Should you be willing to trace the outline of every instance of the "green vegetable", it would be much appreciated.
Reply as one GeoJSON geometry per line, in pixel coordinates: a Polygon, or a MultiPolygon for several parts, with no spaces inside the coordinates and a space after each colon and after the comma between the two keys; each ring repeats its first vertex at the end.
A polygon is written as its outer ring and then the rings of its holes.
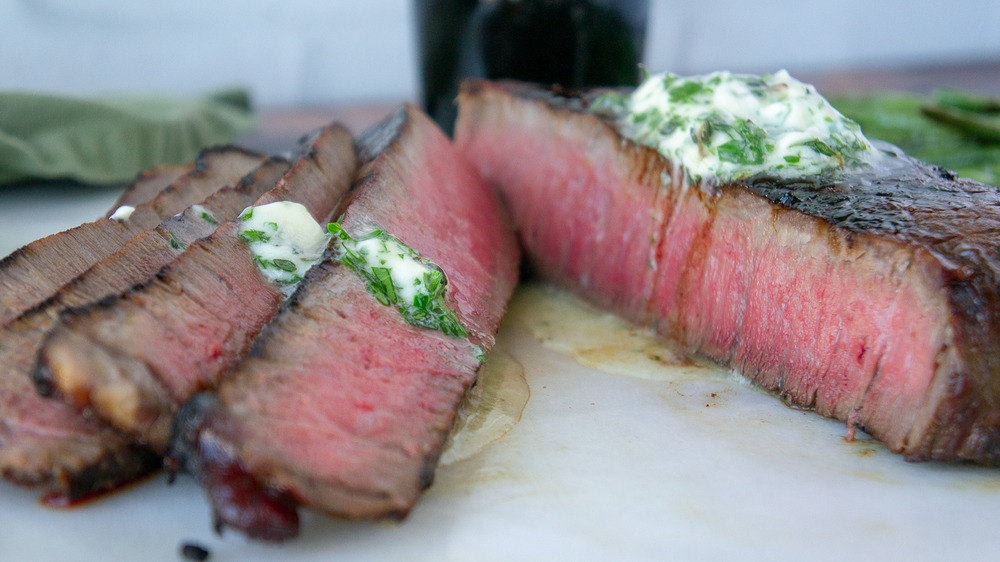
{"type": "Polygon", "coordinates": [[[859,95],[838,95],[829,97],[832,104],[845,115],[859,123],[867,136],[884,140],[898,146],[912,156],[954,171],[959,175],[994,185],[1000,184],[1000,144],[984,141],[990,136],[971,131],[967,122],[960,123],[944,118],[945,114],[962,116],[986,125],[998,118],[994,109],[1000,105],[1000,101],[953,90],[943,90],[928,96],[894,93],[859,95]]]}
{"type": "Polygon", "coordinates": [[[938,104],[977,113],[992,114],[1000,113],[1000,99],[984,96],[961,90],[950,88],[943,88],[937,90],[933,93],[933,97],[938,104]]]}
{"type": "Polygon", "coordinates": [[[1000,121],[997,117],[989,116],[958,108],[952,108],[941,105],[926,105],[921,108],[925,115],[940,122],[953,127],[970,138],[986,143],[1000,143],[1000,121]]]}

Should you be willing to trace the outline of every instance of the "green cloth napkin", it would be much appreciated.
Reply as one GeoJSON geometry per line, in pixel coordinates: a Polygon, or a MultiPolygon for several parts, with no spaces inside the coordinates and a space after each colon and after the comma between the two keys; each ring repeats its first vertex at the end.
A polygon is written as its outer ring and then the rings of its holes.
{"type": "Polygon", "coordinates": [[[0,92],[0,184],[37,179],[69,179],[87,183],[114,184],[128,181],[141,171],[159,165],[191,162],[202,148],[229,142],[254,125],[247,93],[241,90],[229,90],[198,98],[180,98],[151,95],[114,96],[79,98],[24,92],[0,92]]]}

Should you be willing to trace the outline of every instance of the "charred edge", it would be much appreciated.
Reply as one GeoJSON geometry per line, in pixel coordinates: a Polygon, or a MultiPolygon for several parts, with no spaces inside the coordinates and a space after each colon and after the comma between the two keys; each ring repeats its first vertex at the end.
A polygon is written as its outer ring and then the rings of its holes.
{"type": "MultiPolygon", "coordinates": [[[[490,90],[499,91],[523,99],[542,102],[553,107],[579,112],[587,110],[594,98],[610,90],[606,89],[584,89],[561,86],[557,84],[553,85],[542,85],[514,80],[498,80],[494,81],[479,79],[466,79],[460,85],[460,94],[473,96],[482,94],[490,90]]],[[[631,89],[624,89],[620,91],[628,91],[631,89]]]]}
{"type": "Polygon", "coordinates": [[[199,433],[209,415],[218,408],[218,398],[212,393],[201,393],[194,396],[182,405],[174,419],[170,440],[168,446],[168,454],[165,458],[165,464],[172,479],[173,473],[183,470],[189,472],[197,477],[200,471],[196,450],[199,433]]]}
{"type": "Polygon", "coordinates": [[[942,179],[949,181],[957,181],[960,177],[954,172],[941,166],[933,165],[932,169],[935,174],[942,179]]]}
{"type": "Polygon", "coordinates": [[[167,165],[155,166],[138,172],[131,181],[127,183],[124,193],[128,193],[134,190],[137,185],[157,177],[162,174],[167,174],[177,170],[182,176],[193,169],[193,164],[172,165],[166,164],[167,165]]]}
{"type": "Polygon", "coordinates": [[[96,463],[88,466],[83,470],[67,478],[63,486],[67,499],[73,504],[111,492],[141,477],[151,473],[162,466],[162,459],[150,449],[136,443],[121,450],[110,453],[96,463]]]}
{"type": "Polygon", "coordinates": [[[315,157],[316,153],[316,149],[315,145],[318,140],[325,132],[328,128],[318,128],[303,135],[299,138],[297,146],[292,150],[289,159],[295,162],[299,162],[306,159],[311,159],[315,157]]]}
{"type": "MultiPolygon", "coordinates": [[[[94,311],[113,308],[123,301],[127,301],[136,293],[140,292],[148,287],[156,285],[163,285],[175,293],[179,290],[171,276],[175,268],[174,261],[165,265],[150,277],[145,280],[135,283],[123,292],[107,295],[95,301],[63,309],[58,314],[58,318],[50,334],[63,325],[67,324],[78,317],[85,317],[94,311]]],[[[192,243],[187,248],[197,247],[204,239],[192,243]]],[[[52,299],[57,304],[61,296],[58,292],[52,299]]]]}
{"type": "Polygon", "coordinates": [[[511,97],[534,104],[539,104],[554,112],[588,119],[590,122],[606,129],[632,146],[654,153],[655,149],[643,146],[621,136],[618,128],[608,116],[592,112],[590,108],[594,100],[608,92],[629,93],[633,88],[600,88],[580,89],[566,88],[558,85],[546,86],[512,80],[489,81],[481,80],[470,80],[467,88],[462,89],[463,94],[474,95],[486,94],[492,91],[504,96],[511,97]]]}
{"type": "Polygon", "coordinates": [[[49,316],[53,322],[52,326],[55,326],[59,319],[61,312],[65,309],[63,305],[63,293],[66,288],[75,286],[76,278],[65,285],[57,292],[41,301],[19,315],[15,320],[17,322],[23,322],[36,315],[40,315],[49,316]]]}
{"type": "Polygon", "coordinates": [[[408,107],[404,107],[390,115],[377,124],[367,129],[358,136],[355,141],[355,149],[362,166],[368,164],[381,154],[387,151],[391,145],[399,140],[410,121],[408,107]]]}
{"type": "Polygon", "coordinates": [[[255,169],[244,176],[236,185],[233,189],[239,192],[244,193],[250,190],[259,181],[261,181],[261,176],[266,176],[272,167],[276,166],[280,166],[286,169],[290,167],[292,163],[289,159],[282,156],[270,156],[255,169]]]}
{"type": "Polygon", "coordinates": [[[263,486],[247,471],[233,454],[206,432],[206,428],[219,410],[218,398],[214,394],[203,393],[195,396],[184,405],[176,417],[167,458],[165,463],[169,471],[185,470],[193,475],[204,487],[213,510],[216,531],[220,533],[228,526],[241,531],[253,538],[268,541],[284,541],[295,537],[298,533],[299,522],[296,502],[288,493],[263,486]]]}
{"type": "Polygon", "coordinates": [[[167,186],[152,200],[144,204],[153,204],[161,195],[173,193],[179,189],[178,185],[182,184],[186,178],[189,179],[198,177],[207,174],[209,167],[209,160],[214,156],[224,156],[228,154],[239,154],[248,156],[254,158],[264,158],[262,154],[245,148],[233,145],[224,145],[204,149],[200,152],[195,160],[191,170],[184,174],[167,186]]]}
{"type": "MultiPolygon", "coordinates": [[[[265,326],[254,340],[244,356],[247,358],[254,358],[259,359],[264,357],[266,353],[267,342],[270,338],[273,323],[265,326]]],[[[298,303],[286,302],[284,306],[293,309],[298,308],[298,303]]],[[[299,294],[301,287],[298,287],[289,300],[299,294]]],[[[281,312],[277,316],[281,316],[281,312]]],[[[222,376],[225,377],[224,373],[222,376]]]]}
{"type": "MultiPolygon", "coordinates": [[[[426,456],[419,475],[419,489],[423,491],[431,487],[434,481],[436,469],[440,455],[440,448],[433,454],[426,456]]],[[[442,437],[442,443],[444,438],[442,437]]]]}
{"type": "Polygon", "coordinates": [[[148,203],[176,181],[191,172],[194,168],[194,162],[183,164],[166,164],[148,168],[136,174],[132,180],[125,183],[123,190],[111,208],[101,218],[110,218],[114,211],[131,199],[137,191],[146,191],[146,182],[157,180],[159,176],[173,174],[174,178],[154,192],[148,194],[139,201],[133,202],[133,206],[148,203]]]}
{"type": "Polygon", "coordinates": [[[202,172],[206,169],[209,159],[214,156],[224,156],[228,154],[239,154],[254,158],[264,158],[263,154],[240,146],[232,145],[223,145],[219,146],[211,147],[202,150],[196,160],[195,165],[194,172],[202,172]]]}
{"type": "Polygon", "coordinates": [[[302,165],[302,162],[306,160],[315,160],[318,153],[317,144],[321,137],[332,135],[334,131],[340,130],[349,135],[348,129],[339,123],[335,122],[322,127],[317,128],[304,135],[299,139],[296,147],[292,150],[288,156],[289,160],[294,163],[292,169],[302,165]]]}
{"type": "Polygon", "coordinates": [[[24,245],[12,252],[2,259],[0,259],[0,270],[9,267],[18,260],[27,258],[28,250],[27,251],[28,245],[24,245]]]}
{"type": "Polygon", "coordinates": [[[38,393],[42,396],[48,398],[58,398],[60,394],[56,381],[56,377],[54,372],[48,363],[47,356],[45,350],[55,331],[50,331],[45,337],[43,341],[38,355],[31,370],[29,375],[38,393]]]}
{"type": "Polygon", "coordinates": [[[318,160],[319,152],[318,144],[321,137],[333,135],[335,131],[341,131],[346,135],[350,135],[349,131],[343,126],[338,123],[333,123],[313,130],[300,138],[297,146],[288,153],[287,157],[290,162],[290,166],[282,178],[277,181],[276,187],[284,187],[287,178],[303,168],[310,165],[323,168],[322,163],[318,160]]]}

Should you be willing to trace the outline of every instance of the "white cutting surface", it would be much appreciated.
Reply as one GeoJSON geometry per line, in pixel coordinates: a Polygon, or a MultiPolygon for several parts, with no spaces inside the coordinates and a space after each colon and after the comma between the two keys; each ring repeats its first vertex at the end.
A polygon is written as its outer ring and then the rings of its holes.
{"type": "MultiPolygon", "coordinates": [[[[168,487],[161,476],[79,509],[57,510],[41,507],[32,492],[0,481],[0,561],[180,560],[179,544],[192,540],[210,549],[213,561],[291,560],[432,560],[436,561],[589,560],[943,560],[994,560],[1000,552],[1000,470],[966,465],[910,464],[867,439],[846,443],[844,424],[792,409],[719,369],[658,367],[644,379],[592,369],[539,343],[538,319],[530,306],[519,306],[503,325],[499,346],[523,364],[532,393],[521,421],[512,431],[471,458],[440,468],[436,482],[406,521],[400,524],[339,522],[306,513],[302,538],[285,545],[257,544],[231,532],[215,537],[201,492],[188,478],[168,487]]],[[[35,237],[100,215],[116,196],[111,190],[75,196],[72,191],[0,190],[0,255],[35,237]]],[[[530,303],[522,290],[517,303],[530,303]]]]}

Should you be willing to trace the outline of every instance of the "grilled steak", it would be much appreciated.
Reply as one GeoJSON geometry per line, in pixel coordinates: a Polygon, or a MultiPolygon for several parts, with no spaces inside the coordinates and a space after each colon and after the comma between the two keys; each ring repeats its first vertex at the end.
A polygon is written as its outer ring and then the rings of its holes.
{"type": "Polygon", "coordinates": [[[971,460],[983,463],[1000,462],[1000,355],[996,344],[1000,328],[1000,191],[900,155],[885,158],[880,165],[830,181],[783,181],[760,176],[723,185],[685,184],[674,167],[655,152],[624,139],[611,124],[586,111],[587,97],[564,97],[519,83],[467,82],[461,95],[456,142],[485,178],[499,188],[508,203],[531,264],[544,276],[679,342],[686,349],[734,367],[791,402],[864,429],[910,460],[971,460]]]}
{"type": "Polygon", "coordinates": [[[290,164],[284,159],[272,157],[233,188],[223,188],[203,202],[169,219],[161,226],[138,235],[119,251],[98,263],[65,286],[55,295],[0,329],[0,473],[17,482],[41,487],[44,492],[72,499],[110,487],[140,474],[159,463],[156,455],[95,421],[83,418],[71,405],[39,396],[30,378],[31,370],[44,337],[57,321],[63,309],[83,305],[120,293],[150,277],[181,253],[185,246],[212,233],[219,223],[236,217],[245,207],[274,186],[290,164]]]}
{"type": "Polygon", "coordinates": [[[134,207],[152,200],[165,188],[181,177],[194,169],[195,163],[185,166],[166,165],[157,167],[141,172],[126,188],[122,194],[105,215],[109,217],[122,206],[130,206],[134,207]]]}
{"type": "Polygon", "coordinates": [[[447,274],[449,295],[468,336],[454,336],[408,323],[394,307],[381,304],[356,272],[338,261],[334,245],[327,260],[315,266],[277,319],[263,333],[248,357],[222,382],[217,396],[198,395],[181,412],[171,453],[198,476],[205,487],[219,522],[263,539],[284,539],[296,534],[295,501],[343,518],[403,517],[412,507],[423,489],[430,485],[444,438],[451,427],[459,401],[476,376],[483,350],[489,350],[517,277],[518,251],[496,196],[425,115],[409,107],[359,137],[359,150],[364,160],[352,199],[340,223],[347,232],[364,231],[378,225],[436,264],[447,274]]]}
{"type": "Polygon", "coordinates": [[[103,218],[33,242],[15,251],[0,261],[0,325],[5,324],[52,295],[62,286],[93,265],[121,248],[134,236],[158,225],[165,219],[204,199],[225,185],[233,185],[260,163],[265,157],[239,149],[230,147],[203,151],[193,171],[181,177],[148,202],[138,205],[127,221],[103,218]]]}
{"type": "MultiPolygon", "coordinates": [[[[147,282],[118,297],[67,312],[43,344],[33,376],[41,391],[57,390],[66,399],[98,415],[161,453],[165,451],[174,414],[179,404],[200,390],[214,387],[219,376],[244,353],[263,326],[276,314],[284,295],[258,272],[255,258],[238,234],[239,221],[230,221],[210,236],[193,243],[183,254],[147,282]]],[[[283,177],[276,188],[260,198],[255,204],[289,200],[304,204],[315,217],[325,219],[352,182],[356,164],[351,135],[342,127],[336,125],[320,130],[304,149],[305,153],[283,177]]]]}

